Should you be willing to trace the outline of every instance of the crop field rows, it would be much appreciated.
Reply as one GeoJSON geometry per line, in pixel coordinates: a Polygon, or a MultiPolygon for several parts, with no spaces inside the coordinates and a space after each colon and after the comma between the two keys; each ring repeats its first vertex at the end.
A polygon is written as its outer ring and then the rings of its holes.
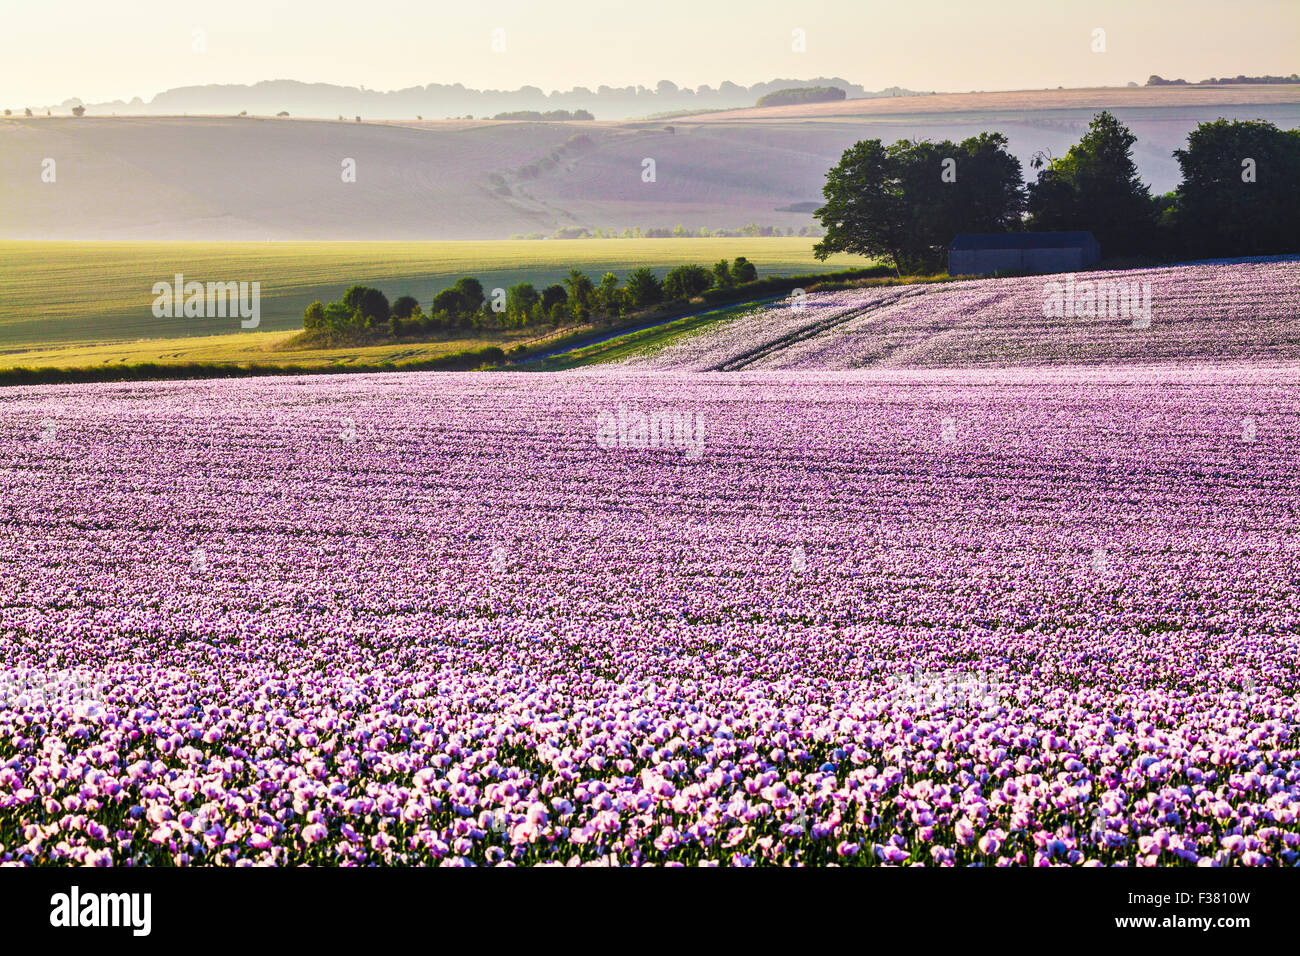
{"type": "Polygon", "coordinates": [[[890,287],[819,293],[785,301],[728,322],[634,362],[644,367],[681,371],[725,369],[820,369],[1134,364],[1171,362],[1300,361],[1300,261],[1293,258],[1084,273],[1073,276],[1029,276],[914,285],[902,292],[890,287]]]}
{"type": "Polygon", "coordinates": [[[9,669],[0,721],[0,863],[661,864],[1295,864],[1300,858],[1300,489],[1300,366],[1220,366],[646,374],[627,367],[553,374],[434,374],[7,389],[0,397],[0,640],[9,669]]]}
{"type": "MultiPolygon", "coordinates": [[[[807,340],[835,334],[837,328],[860,318],[869,312],[894,303],[914,292],[910,290],[896,291],[881,294],[848,296],[838,299],[831,295],[816,297],[813,307],[819,317],[810,322],[804,315],[804,307],[781,310],[797,319],[795,330],[773,338],[771,331],[765,331],[765,341],[755,347],[729,357],[718,363],[717,371],[736,371],[752,366],[759,366],[768,355],[795,347],[807,340]]],[[[757,321],[760,315],[767,330],[773,329],[777,324],[770,321],[781,314],[779,306],[756,311],[751,321],[757,321]]]]}

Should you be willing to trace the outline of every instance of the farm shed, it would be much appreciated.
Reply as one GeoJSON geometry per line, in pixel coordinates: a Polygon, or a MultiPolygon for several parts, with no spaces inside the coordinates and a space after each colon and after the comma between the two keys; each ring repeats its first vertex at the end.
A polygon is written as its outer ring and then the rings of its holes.
{"type": "Polygon", "coordinates": [[[1090,231],[1070,232],[1038,232],[987,234],[958,234],[952,242],[949,253],[949,275],[983,275],[1001,272],[1047,273],[1074,271],[1096,264],[1100,258],[1100,245],[1090,231]]]}

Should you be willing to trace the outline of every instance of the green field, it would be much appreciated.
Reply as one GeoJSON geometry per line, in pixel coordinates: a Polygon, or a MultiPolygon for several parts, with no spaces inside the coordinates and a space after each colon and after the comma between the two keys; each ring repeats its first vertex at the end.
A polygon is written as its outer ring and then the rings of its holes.
{"type": "MultiPolygon", "coordinates": [[[[0,365],[80,365],[119,361],[265,361],[267,351],[301,326],[302,311],[313,299],[336,300],[351,283],[376,285],[390,297],[413,294],[426,308],[434,293],[461,275],[477,275],[489,289],[528,280],[539,286],[560,280],[573,267],[581,268],[596,279],[607,270],[623,275],[644,264],[662,271],[683,263],[711,264],[721,258],[748,257],[763,274],[802,274],[863,266],[861,257],[836,256],[821,264],[812,257],[812,238],[780,238],[399,242],[0,242],[0,365]],[[188,280],[261,282],[261,324],[258,330],[241,332],[238,319],[159,319],[152,316],[153,283],[170,280],[178,272],[188,280]]],[[[453,351],[477,340],[462,339],[452,343],[430,343],[428,348],[453,351]]],[[[285,361],[333,360],[300,354],[276,356],[285,361]]],[[[385,355],[419,350],[407,345],[381,348],[385,355]]]]}
{"type": "Polygon", "coordinates": [[[494,344],[504,348],[547,340],[567,330],[544,330],[512,331],[485,335],[469,332],[432,341],[406,341],[377,344],[308,349],[288,347],[284,344],[296,332],[251,332],[218,336],[198,336],[176,339],[149,339],[120,343],[85,343],[0,349],[0,369],[19,367],[83,368],[148,363],[171,364],[244,364],[313,366],[336,365],[374,365],[426,360],[457,352],[480,349],[494,344]]]}

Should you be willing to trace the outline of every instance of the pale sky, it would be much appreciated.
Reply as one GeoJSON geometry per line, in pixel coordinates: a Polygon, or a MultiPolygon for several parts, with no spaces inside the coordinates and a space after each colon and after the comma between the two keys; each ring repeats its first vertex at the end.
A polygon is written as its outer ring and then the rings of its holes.
{"type": "Polygon", "coordinates": [[[920,90],[960,91],[1143,83],[1151,73],[1197,81],[1210,76],[1300,72],[1300,0],[873,0],[642,0],[638,3],[589,0],[309,0],[133,0],[0,0],[0,106],[52,105],[74,96],[90,102],[151,96],[169,87],[285,78],[388,90],[436,82],[487,88],[653,85],[663,78],[684,86],[837,75],[873,90],[895,85],[920,90]],[[492,53],[492,30],[505,29],[505,52],[492,53]],[[1105,52],[1092,52],[1093,30],[1105,30],[1105,52]],[[804,30],[806,53],[791,49],[795,29],[804,30]],[[195,51],[195,31],[202,31],[202,51],[195,51]]]}

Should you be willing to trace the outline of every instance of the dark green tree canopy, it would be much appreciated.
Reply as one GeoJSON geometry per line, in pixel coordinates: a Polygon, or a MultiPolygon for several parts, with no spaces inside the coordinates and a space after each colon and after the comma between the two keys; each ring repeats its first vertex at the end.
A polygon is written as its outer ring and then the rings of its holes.
{"type": "Polygon", "coordinates": [[[722,259],[713,266],[713,272],[715,285],[719,288],[728,289],[734,286],[734,279],[731,273],[730,264],[726,259],[722,259]]]}
{"type": "Polygon", "coordinates": [[[683,265],[674,268],[666,274],[664,282],[664,294],[668,300],[689,299],[700,294],[713,285],[713,275],[711,271],[699,265],[683,265]]]}
{"type": "Polygon", "coordinates": [[[433,299],[431,309],[434,314],[444,313],[456,317],[470,314],[473,310],[471,303],[461,291],[453,287],[439,291],[433,299]]]}
{"type": "Polygon", "coordinates": [[[644,308],[659,303],[663,298],[663,285],[653,271],[647,267],[641,267],[631,273],[626,281],[627,292],[635,308],[644,308]]]}
{"type": "Polygon", "coordinates": [[[606,272],[593,293],[596,306],[610,316],[620,315],[624,310],[626,297],[624,290],[620,288],[618,277],[614,272],[606,272]]]}
{"type": "Polygon", "coordinates": [[[325,322],[325,307],[321,301],[317,300],[308,305],[304,313],[304,330],[309,331],[321,331],[326,327],[325,322]]]}
{"type": "Polygon", "coordinates": [[[387,321],[389,314],[389,303],[384,293],[377,289],[360,285],[354,285],[345,292],[342,301],[343,305],[352,311],[358,311],[365,319],[377,322],[387,321]]]}
{"type": "Polygon", "coordinates": [[[844,153],[838,165],[829,171],[824,191],[826,202],[815,214],[826,229],[826,235],[813,249],[821,260],[838,251],[887,260],[903,271],[931,271],[941,268],[953,237],[959,232],[997,232],[1017,228],[1024,199],[1020,162],[1006,151],[1007,140],[1001,133],[984,133],[961,142],[898,142],[886,148],[880,140],[862,140],[844,153]]]}
{"type": "Polygon", "coordinates": [[[758,277],[757,268],[745,256],[738,256],[733,262],[731,268],[731,275],[733,282],[737,284],[755,281],[758,277]]]}
{"type": "Polygon", "coordinates": [[[524,282],[508,287],[506,294],[506,310],[509,315],[522,319],[528,317],[533,308],[540,300],[540,295],[531,283],[524,282]]]}
{"type": "Polygon", "coordinates": [[[571,308],[577,310],[591,308],[594,292],[594,287],[590,277],[578,269],[571,269],[568,275],[563,281],[564,285],[567,289],[567,295],[571,308]]]}
{"type": "Polygon", "coordinates": [[[452,288],[456,290],[461,295],[465,302],[465,308],[470,312],[478,311],[483,306],[485,299],[483,287],[477,278],[466,276],[458,280],[452,288]]]}
{"type": "Polygon", "coordinates": [[[391,316],[401,320],[409,319],[413,315],[419,310],[419,306],[418,302],[414,297],[407,295],[403,295],[396,299],[392,304],[390,311],[391,316]]]}
{"type": "Polygon", "coordinates": [[[1284,131],[1265,121],[1230,122],[1222,119],[1200,124],[1189,136],[1187,148],[1173,151],[1182,171],[1183,181],[1176,191],[1176,224],[1187,254],[1202,256],[1256,255],[1300,249],[1300,130],[1284,131]]]}
{"type": "Polygon", "coordinates": [[[563,307],[568,301],[568,295],[564,286],[557,283],[548,286],[542,290],[540,301],[543,312],[547,315],[552,315],[557,307],[563,307]]]}
{"type": "Polygon", "coordinates": [[[1126,254],[1149,249],[1153,240],[1156,212],[1149,190],[1141,181],[1132,157],[1132,147],[1136,140],[1134,134],[1106,110],[1094,115],[1086,133],[1062,158],[1052,161],[1039,171],[1036,182],[1030,185],[1028,198],[1029,228],[1036,231],[1089,230],[1098,238],[1104,255],[1126,254]]]}

